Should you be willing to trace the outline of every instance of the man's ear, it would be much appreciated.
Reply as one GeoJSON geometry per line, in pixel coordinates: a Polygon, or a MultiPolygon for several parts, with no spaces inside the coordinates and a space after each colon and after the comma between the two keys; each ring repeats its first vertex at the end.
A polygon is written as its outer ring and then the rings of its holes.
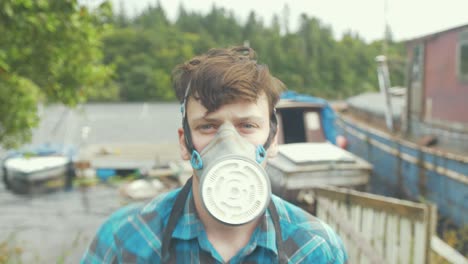
{"type": "Polygon", "coordinates": [[[278,126],[276,131],[277,131],[268,148],[267,153],[268,158],[272,158],[276,156],[278,152],[278,132],[279,128],[278,126]]]}
{"type": "Polygon", "coordinates": [[[190,160],[190,156],[191,156],[187,148],[185,140],[184,130],[181,128],[178,129],[179,143],[181,158],[184,160],[190,160]]]}

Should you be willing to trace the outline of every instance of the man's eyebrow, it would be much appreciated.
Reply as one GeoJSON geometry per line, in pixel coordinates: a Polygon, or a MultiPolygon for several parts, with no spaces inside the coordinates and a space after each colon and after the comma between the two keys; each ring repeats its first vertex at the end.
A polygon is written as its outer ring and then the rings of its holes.
{"type": "Polygon", "coordinates": [[[195,119],[194,117],[193,122],[221,122],[221,119],[216,118],[212,118],[204,116],[196,118],[195,119]]]}
{"type": "Polygon", "coordinates": [[[237,121],[254,121],[259,122],[265,120],[260,116],[248,116],[244,117],[236,118],[237,121]]]}
{"type": "MultiPolygon", "coordinates": [[[[253,115],[252,116],[236,117],[234,117],[234,121],[238,122],[253,121],[257,122],[261,122],[264,120],[261,116],[257,116],[253,115]]],[[[223,120],[219,118],[208,117],[206,116],[201,116],[203,117],[194,118],[193,121],[194,123],[203,122],[208,122],[219,123],[223,122],[223,120]]]]}

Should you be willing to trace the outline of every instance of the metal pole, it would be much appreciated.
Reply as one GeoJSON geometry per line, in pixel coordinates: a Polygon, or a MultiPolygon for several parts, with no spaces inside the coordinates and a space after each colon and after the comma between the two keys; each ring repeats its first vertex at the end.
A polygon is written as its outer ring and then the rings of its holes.
{"type": "Polygon", "coordinates": [[[387,128],[392,132],[394,132],[393,117],[392,109],[391,100],[389,93],[390,84],[389,75],[388,69],[386,61],[386,57],[382,55],[376,57],[376,62],[377,60],[378,66],[377,71],[380,91],[384,98],[385,104],[385,116],[387,128]]]}

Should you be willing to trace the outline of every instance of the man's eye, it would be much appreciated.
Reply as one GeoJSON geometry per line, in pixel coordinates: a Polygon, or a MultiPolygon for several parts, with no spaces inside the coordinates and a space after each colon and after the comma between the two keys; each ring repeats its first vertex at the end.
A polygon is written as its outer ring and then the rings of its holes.
{"type": "Polygon", "coordinates": [[[210,131],[216,129],[215,125],[211,124],[203,124],[199,126],[198,129],[204,132],[210,131]]]}
{"type": "Polygon", "coordinates": [[[245,128],[254,128],[255,126],[253,124],[249,123],[246,123],[242,124],[242,127],[245,128]]]}
{"type": "Polygon", "coordinates": [[[256,124],[252,123],[241,123],[239,126],[240,130],[244,133],[249,133],[254,131],[258,126],[256,124]]]}

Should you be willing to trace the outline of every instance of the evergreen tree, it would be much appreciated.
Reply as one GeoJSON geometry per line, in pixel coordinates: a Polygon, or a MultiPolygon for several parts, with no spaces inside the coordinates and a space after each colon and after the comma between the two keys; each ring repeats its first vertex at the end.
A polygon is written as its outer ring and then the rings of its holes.
{"type": "MultiPolygon", "coordinates": [[[[378,86],[374,58],[381,53],[382,42],[367,43],[357,34],[350,32],[344,34],[341,39],[336,40],[333,36],[332,28],[317,19],[303,14],[300,18],[300,26],[298,32],[291,32],[289,28],[289,7],[285,4],[281,17],[274,16],[269,26],[265,26],[255,12],[251,11],[245,23],[241,24],[235,17],[233,12],[213,5],[209,13],[204,15],[186,9],[180,4],[178,17],[174,23],[169,21],[163,8],[159,2],[154,7],[150,6],[131,21],[126,20],[128,24],[118,23],[123,19],[116,19],[116,29],[105,38],[105,61],[116,68],[114,80],[118,86],[121,100],[175,100],[170,85],[170,71],[177,64],[193,56],[204,52],[211,48],[248,44],[257,51],[260,62],[269,65],[270,70],[284,82],[290,89],[326,98],[344,98],[364,91],[378,90],[378,86]]],[[[403,44],[388,41],[388,53],[392,84],[397,85],[403,84],[404,73],[403,44]]]]}

